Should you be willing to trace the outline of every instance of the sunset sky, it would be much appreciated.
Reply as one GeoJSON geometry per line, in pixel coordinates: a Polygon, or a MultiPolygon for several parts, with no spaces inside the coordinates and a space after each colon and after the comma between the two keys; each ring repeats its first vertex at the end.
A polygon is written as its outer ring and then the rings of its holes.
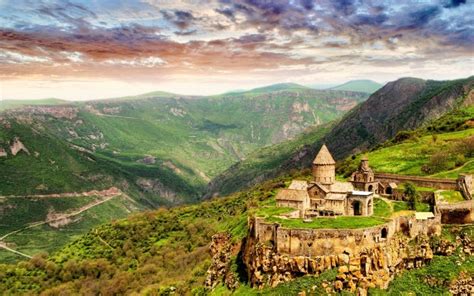
{"type": "Polygon", "coordinates": [[[408,76],[436,79],[452,79],[474,75],[474,0],[456,1],[355,1],[351,0],[237,1],[226,0],[218,1],[98,0],[82,1],[0,0],[0,99],[32,99],[50,97],[81,100],[137,94],[158,90],[197,95],[214,94],[236,89],[243,89],[281,82],[293,82],[303,84],[319,84],[338,83],[353,79],[372,79],[380,83],[408,76]]]}

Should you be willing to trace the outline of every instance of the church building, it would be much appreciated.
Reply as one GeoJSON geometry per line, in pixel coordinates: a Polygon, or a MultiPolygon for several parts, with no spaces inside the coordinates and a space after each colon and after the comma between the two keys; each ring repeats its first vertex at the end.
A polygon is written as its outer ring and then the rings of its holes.
{"type": "Polygon", "coordinates": [[[352,175],[351,182],[336,181],[335,167],[336,163],[325,144],[323,145],[313,161],[312,168],[312,172],[313,180],[309,182],[298,180],[293,180],[289,188],[280,190],[276,197],[277,206],[294,208],[299,210],[299,218],[308,218],[320,216],[371,216],[373,213],[373,195],[378,191],[378,182],[374,182],[374,175],[368,164],[368,160],[363,158],[358,170],[352,175]]]}

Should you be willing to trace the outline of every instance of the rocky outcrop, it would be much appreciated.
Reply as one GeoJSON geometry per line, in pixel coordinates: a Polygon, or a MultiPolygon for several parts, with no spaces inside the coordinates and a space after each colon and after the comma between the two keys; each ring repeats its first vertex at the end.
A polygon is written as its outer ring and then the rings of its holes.
{"type": "Polygon", "coordinates": [[[56,118],[73,119],[77,117],[78,109],[77,107],[69,106],[24,106],[18,109],[8,111],[9,114],[16,116],[28,116],[26,117],[36,116],[40,115],[41,116],[47,115],[56,118]]]}
{"type": "Polygon", "coordinates": [[[20,138],[16,137],[15,137],[12,142],[10,146],[11,153],[14,157],[15,156],[20,152],[22,151],[29,155],[30,155],[30,152],[20,140],[20,138]]]}
{"type": "Polygon", "coordinates": [[[146,164],[154,164],[156,163],[156,159],[155,157],[150,155],[146,155],[143,159],[136,161],[138,162],[146,164]]]}
{"type": "Polygon", "coordinates": [[[144,192],[153,193],[159,194],[162,197],[171,202],[176,203],[180,202],[180,201],[176,193],[172,190],[168,188],[162,183],[157,179],[139,178],[138,178],[136,182],[136,183],[144,192]]]}
{"type": "Polygon", "coordinates": [[[389,283],[397,273],[403,270],[421,267],[433,258],[433,252],[428,241],[428,237],[421,235],[413,239],[400,234],[395,237],[384,246],[377,246],[373,248],[368,248],[357,253],[352,253],[349,249],[340,254],[310,257],[304,256],[291,256],[279,254],[274,251],[272,246],[258,243],[249,236],[245,246],[243,259],[247,268],[249,280],[252,286],[260,288],[266,286],[274,286],[304,275],[317,275],[326,270],[338,268],[337,281],[333,283],[335,291],[348,290],[353,291],[365,291],[370,287],[387,288],[389,283]]]}
{"type": "Polygon", "coordinates": [[[0,147],[0,157],[7,157],[8,155],[8,154],[4,148],[0,147]]]}
{"type": "Polygon", "coordinates": [[[449,288],[449,292],[453,295],[467,296],[474,295],[474,278],[465,273],[462,273],[459,278],[452,283],[449,288]]]}
{"type": "Polygon", "coordinates": [[[237,277],[234,272],[230,269],[231,263],[232,248],[231,237],[229,234],[224,233],[221,233],[213,235],[212,240],[210,247],[210,251],[212,258],[212,262],[207,272],[208,276],[205,282],[205,288],[212,289],[222,281],[230,290],[234,290],[238,288],[239,282],[237,277]]]}

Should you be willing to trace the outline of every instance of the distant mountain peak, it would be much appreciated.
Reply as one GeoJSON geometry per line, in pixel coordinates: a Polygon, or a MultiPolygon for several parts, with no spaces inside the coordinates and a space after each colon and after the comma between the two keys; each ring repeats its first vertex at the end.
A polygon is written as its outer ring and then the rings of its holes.
{"type": "Polygon", "coordinates": [[[357,91],[358,92],[373,93],[382,87],[383,85],[374,81],[366,79],[361,79],[359,80],[352,80],[340,85],[330,88],[332,90],[357,91]]]}
{"type": "Polygon", "coordinates": [[[295,90],[299,89],[303,90],[306,89],[310,89],[307,87],[299,84],[293,83],[276,83],[278,84],[274,84],[262,87],[252,89],[248,92],[267,92],[272,91],[291,90],[295,90]]]}

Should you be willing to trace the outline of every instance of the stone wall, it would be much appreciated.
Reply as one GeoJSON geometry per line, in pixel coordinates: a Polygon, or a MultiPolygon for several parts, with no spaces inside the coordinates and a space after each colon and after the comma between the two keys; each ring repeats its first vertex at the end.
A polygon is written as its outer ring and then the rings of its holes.
{"type": "Polygon", "coordinates": [[[423,187],[429,187],[438,189],[451,190],[458,190],[457,180],[453,179],[434,178],[414,176],[409,176],[392,174],[382,173],[375,173],[375,179],[380,182],[391,183],[391,182],[399,184],[407,182],[411,182],[418,186],[423,187]]]}
{"type": "Polygon", "coordinates": [[[413,238],[397,233],[383,245],[362,248],[358,251],[348,249],[341,253],[335,253],[318,256],[308,256],[302,255],[292,256],[278,252],[270,245],[261,243],[253,237],[249,236],[243,248],[243,260],[247,270],[250,283],[254,287],[275,286],[282,282],[285,282],[304,275],[317,275],[326,270],[338,267],[338,279],[334,284],[335,290],[347,289],[354,293],[357,287],[361,289],[366,293],[366,289],[370,287],[386,288],[395,274],[404,269],[422,266],[426,262],[432,259],[433,253],[427,241],[427,237],[422,234],[413,238]]]}
{"type": "MultiPolygon", "coordinates": [[[[424,203],[427,203],[431,205],[434,205],[435,201],[435,196],[434,191],[418,191],[418,192],[420,196],[420,201],[424,203]]],[[[407,201],[407,199],[404,194],[404,190],[402,189],[396,189],[392,191],[394,192],[389,196],[390,199],[400,201],[407,201]]]]}
{"type": "Polygon", "coordinates": [[[463,197],[467,200],[471,200],[472,198],[472,194],[474,190],[473,180],[472,175],[465,174],[461,174],[457,180],[458,186],[459,189],[463,197]]]}
{"type": "Polygon", "coordinates": [[[436,204],[436,211],[441,217],[441,222],[444,224],[459,224],[474,223],[474,200],[469,200],[467,201],[461,202],[454,204],[436,204]]]}
{"type": "Polygon", "coordinates": [[[252,230],[251,233],[257,242],[267,245],[272,246],[277,253],[292,256],[325,256],[331,254],[341,254],[348,250],[352,252],[360,252],[363,248],[379,246],[384,246],[395,234],[400,232],[412,237],[422,234],[429,235],[440,231],[440,218],[438,215],[435,219],[427,220],[417,220],[413,217],[400,216],[384,224],[374,227],[355,229],[292,229],[284,227],[277,223],[266,222],[263,218],[254,218],[249,221],[252,230]]]}

